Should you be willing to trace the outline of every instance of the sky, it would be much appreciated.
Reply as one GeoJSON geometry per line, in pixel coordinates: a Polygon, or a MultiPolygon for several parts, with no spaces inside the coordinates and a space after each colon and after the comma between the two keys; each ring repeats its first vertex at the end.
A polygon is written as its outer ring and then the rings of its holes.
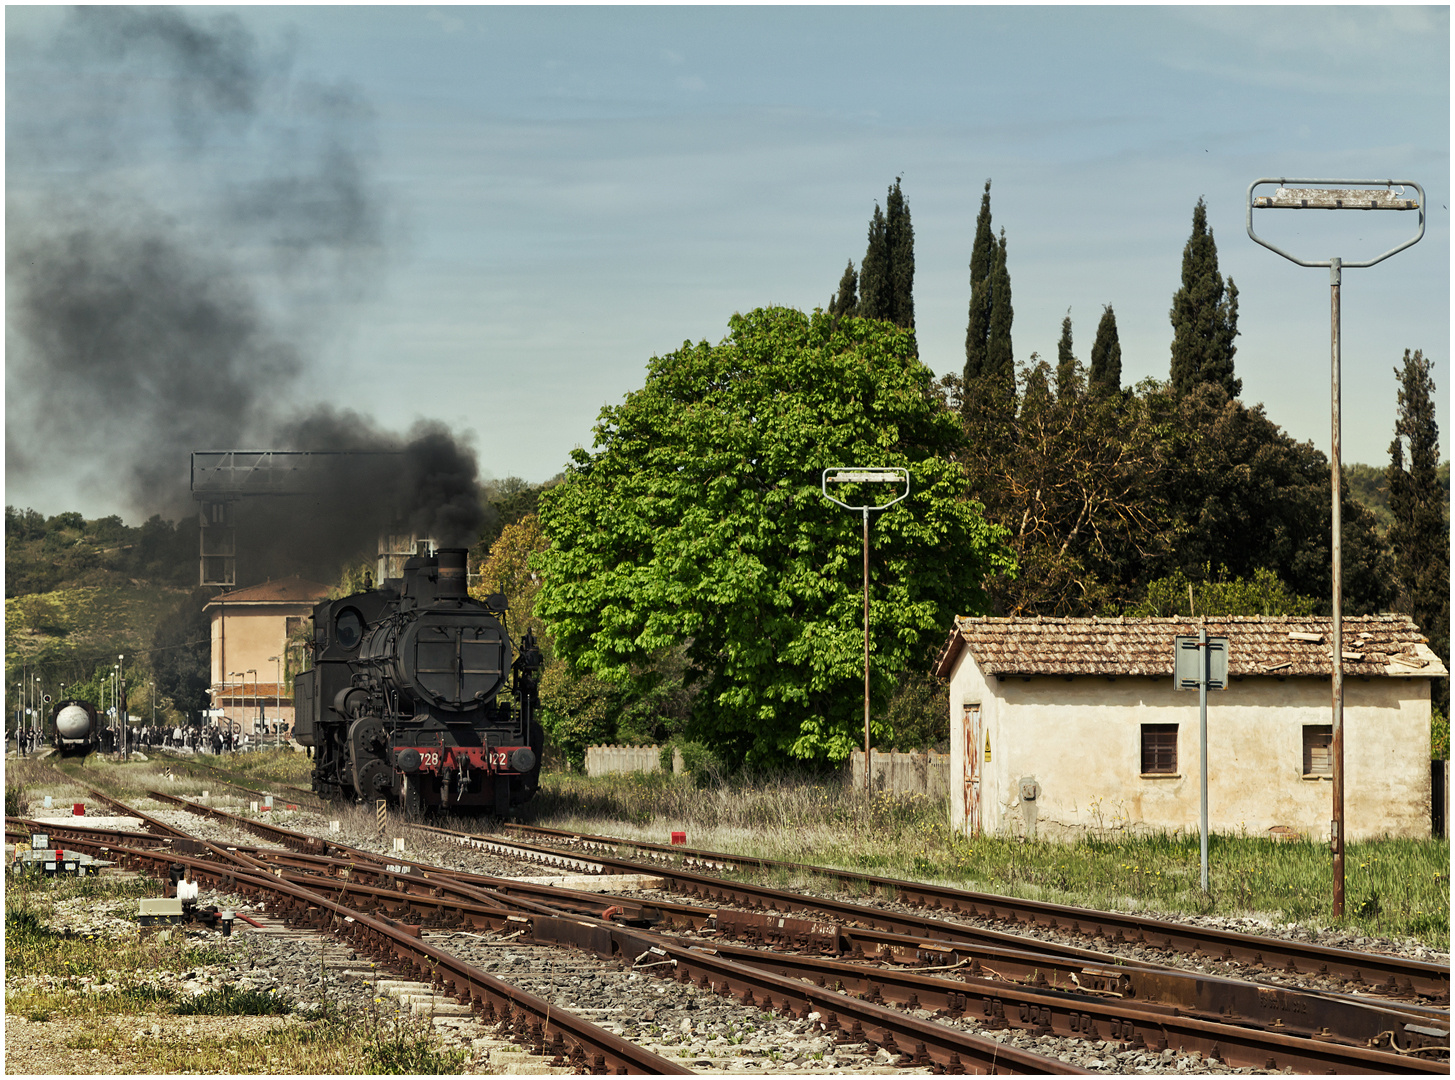
{"type": "MultiPolygon", "coordinates": [[[[1297,266],[1248,239],[1245,222],[1248,185],[1263,177],[1411,180],[1424,185],[1429,211],[1423,240],[1375,267],[1345,270],[1342,285],[1343,460],[1386,465],[1403,351],[1420,348],[1434,363],[1443,457],[1450,453],[1450,32],[1448,7],[204,7],[144,18],[14,5],[6,9],[6,503],[53,513],[177,514],[191,449],[257,448],[321,409],[340,427],[405,432],[432,421],[475,449],[483,475],[543,481],[562,471],[574,446],[590,447],[597,413],[642,385],[648,360],[689,342],[722,340],[731,314],[770,305],[826,306],[849,259],[862,260],[871,213],[898,177],[915,227],[915,316],[922,360],[939,374],[963,368],[969,261],[983,185],[990,179],[993,228],[1006,234],[1016,360],[1055,356],[1063,317],[1071,315],[1076,354],[1085,362],[1105,304],[1115,307],[1126,383],[1169,376],[1172,304],[1195,203],[1205,198],[1222,270],[1240,290],[1237,372],[1244,395],[1295,437],[1329,451],[1330,273],[1297,266]]],[[[1305,260],[1372,258],[1415,233],[1416,215],[1261,211],[1254,227],[1305,260]]]]}

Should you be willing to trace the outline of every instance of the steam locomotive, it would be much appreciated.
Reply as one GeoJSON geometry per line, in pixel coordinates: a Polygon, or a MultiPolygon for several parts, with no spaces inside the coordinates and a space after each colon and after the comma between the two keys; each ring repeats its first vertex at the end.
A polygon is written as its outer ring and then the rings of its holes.
{"type": "Polygon", "coordinates": [[[295,677],[295,738],[313,751],[312,787],[320,797],[359,801],[390,800],[408,816],[417,817],[428,809],[506,814],[532,797],[538,784],[544,738],[537,716],[541,655],[532,633],[526,633],[516,657],[504,624],[505,598],[498,593],[481,602],[466,593],[466,549],[442,548],[434,556],[419,554],[405,561],[402,579],[388,578],[376,588],[314,606],[310,669],[295,677]]]}
{"type": "Polygon", "coordinates": [[[73,699],[65,699],[56,703],[51,717],[56,751],[63,756],[85,756],[98,748],[100,727],[97,709],[92,703],[73,699]]]}

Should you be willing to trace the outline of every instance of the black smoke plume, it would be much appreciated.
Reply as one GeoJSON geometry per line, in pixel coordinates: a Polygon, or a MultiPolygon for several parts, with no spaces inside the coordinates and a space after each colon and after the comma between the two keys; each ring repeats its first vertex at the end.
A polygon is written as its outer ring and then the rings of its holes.
{"type": "Polygon", "coordinates": [[[315,490],[285,498],[246,498],[237,509],[240,584],[296,572],[331,576],[341,560],[370,553],[379,531],[397,525],[452,546],[473,544],[482,521],[474,449],[439,423],[423,422],[400,434],[334,404],[300,404],[319,344],[337,326],[336,313],[368,296],[383,266],[387,213],[371,177],[373,117],[366,103],[347,87],[323,85],[296,74],[285,49],[267,49],[236,17],[163,9],[91,7],[72,10],[45,41],[13,29],[7,65],[7,475],[12,482],[65,472],[82,476],[92,489],[117,495],[140,517],[195,513],[188,489],[189,454],[196,449],[374,450],[329,466],[315,490]]]}

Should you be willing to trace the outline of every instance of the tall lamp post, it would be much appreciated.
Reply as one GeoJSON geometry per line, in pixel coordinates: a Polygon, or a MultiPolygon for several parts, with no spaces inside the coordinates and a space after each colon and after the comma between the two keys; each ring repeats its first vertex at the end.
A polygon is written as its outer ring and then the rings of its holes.
{"type": "Polygon", "coordinates": [[[1370,267],[1417,243],[1425,232],[1425,194],[1420,184],[1405,180],[1337,180],[1261,178],[1249,185],[1246,205],[1247,231],[1250,239],[1302,267],[1326,267],[1330,269],[1331,315],[1332,640],[1331,645],[1332,714],[1332,803],[1331,842],[1333,869],[1333,917],[1343,917],[1345,884],[1343,694],[1341,510],[1341,269],[1370,267]],[[1356,263],[1336,257],[1321,261],[1300,259],[1256,234],[1253,227],[1253,209],[1377,210],[1418,211],[1418,226],[1414,235],[1374,258],[1356,263]],[[1272,195],[1254,196],[1255,188],[1267,184],[1279,185],[1272,195]],[[1404,187],[1414,188],[1419,198],[1407,198],[1404,187]]]}
{"type": "Polygon", "coordinates": [[[275,747],[278,742],[279,731],[275,729],[281,726],[281,665],[282,653],[268,658],[270,662],[275,662],[276,667],[275,674],[275,714],[273,720],[275,726],[274,735],[275,747]]]}
{"type": "Polygon", "coordinates": [[[833,467],[823,470],[821,477],[821,491],[828,500],[845,509],[862,512],[863,530],[863,617],[864,639],[864,775],[866,792],[871,788],[870,679],[869,593],[869,512],[888,509],[908,496],[910,489],[910,477],[906,467],[833,467]],[[828,493],[828,483],[904,484],[904,490],[894,498],[882,503],[853,506],[828,493]]]}
{"type": "Polygon", "coordinates": [[[116,697],[118,718],[121,734],[121,754],[122,760],[126,760],[128,751],[127,712],[124,696],[124,679],[123,675],[124,663],[124,654],[119,654],[116,669],[116,697]]]}
{"type": "MultiPolygon", "coordinates": [[[[243,694],[243,711],[246,716],[245,673],[245,672],[227,672],[228,679],[236,678],[242,680],[243,694]]],[[[224,709],[222,718],[225,726],[230,722],[224,709]]],[[[230,683],[227,685],[239,685],[230,683]]]]}
{"type": "MultiPolygon", "coordinates": [[[[245,675],[249,673],[254,675],[254,702],[261,710],[260,693],[258,682],[258,673],[256,669],[249,669],[244,674],[244,716],[247,717],[246,705],[245,682],[245,675]]],[[[255,737],[257,733],[257,725],[255,717],[252,721],[253,732],[252,733],[255,737]]]]}

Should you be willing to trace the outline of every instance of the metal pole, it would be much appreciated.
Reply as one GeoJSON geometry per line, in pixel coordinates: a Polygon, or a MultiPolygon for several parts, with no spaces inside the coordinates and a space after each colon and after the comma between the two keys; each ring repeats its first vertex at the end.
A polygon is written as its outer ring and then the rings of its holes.
{"type": "Polygon", "coordinates": [[[1334,257],[1330,262],[1331,308],[1331,363],[1332,491],[1331,504],[1332,608],[1332,809],[1331,836],[1333,875],[1332,915],[1337,919],[1344,915],[1345,870],[1344,861],[1344,770],[1342,640],[1341,470],[1341,308],[1340,303],[1341,261],[1334,257]]]}
{"type": "Polygon", "coordinates": [[[1200,730],[1200,822],[1201,886],[1205,895],[1209,890],[1208,850],[1209,846],[1208,779],[1207,708],[1208,683],[1210,674],[1210,653],[1205,623],[1199,630],[1199,654],[1201,665],[1199,684],[1200,730]]]}
{"type": "Polygon", "coordinates": [[[870,665],[869,608],[869,511],[867,507],[863,509],[863,573],[864,595],[864,714],[865,760],[865,783],[866,793],[870,790],[871,739],[870,732],[870,665]]]}

